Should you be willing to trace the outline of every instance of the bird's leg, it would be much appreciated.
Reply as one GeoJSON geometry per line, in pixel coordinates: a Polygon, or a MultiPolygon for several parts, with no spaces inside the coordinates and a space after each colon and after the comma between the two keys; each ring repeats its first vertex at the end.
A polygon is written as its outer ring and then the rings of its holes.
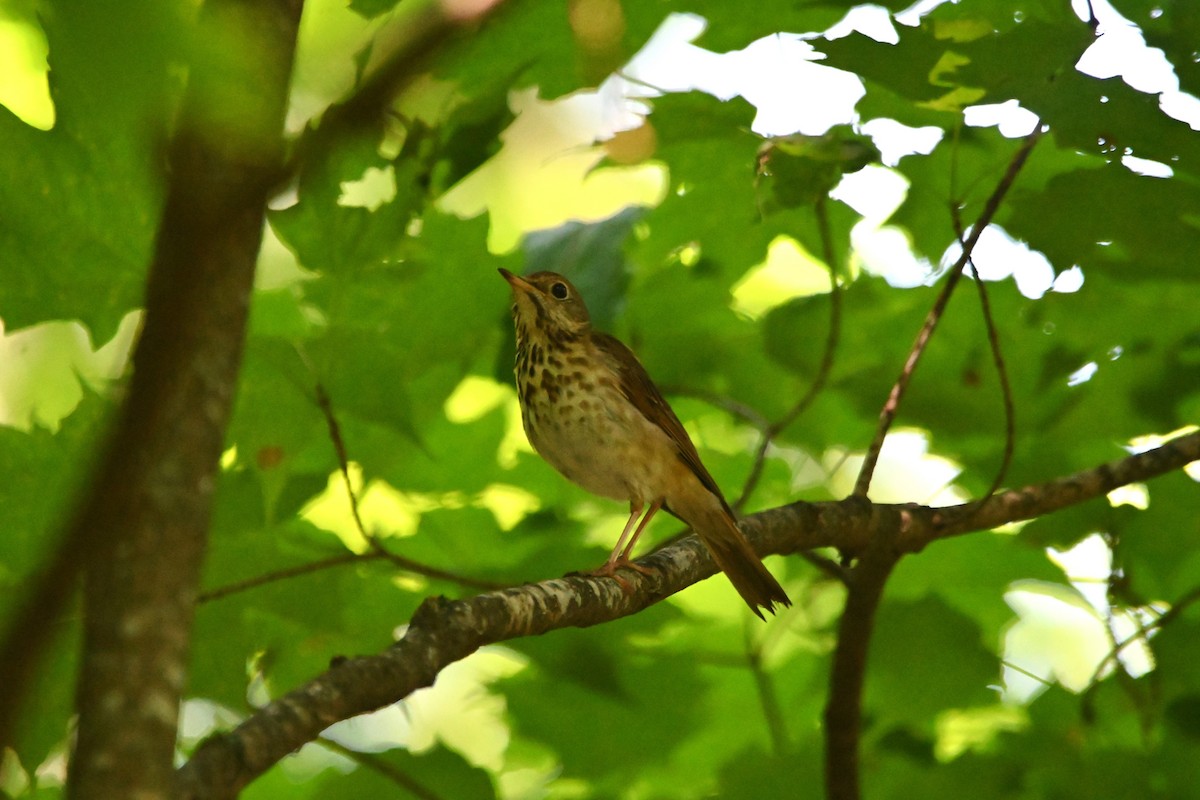
{"type": "MultiPolygon", "coordinates": [[[[634,529],[635,524],[641,515],[643,504],[639,501],[630,501],[630,515],[618,540],[605,566],[609,566],[623,560],[628,560],[628,548],[623,549],[626,543],[634,529]]],[[[636,540],[637,536],[635,533],[632,539],[636,540]]],[[[640,526],[636,529],[640,532],[640,526]]]]}
{"type": "Polygon", "coordinates": [[[595,576],[611,577],[618,582],[626,593],[630,593],[633,589],[626,580],[617,574],[617,570],[624,567],[648,575],[656,574],[656,570],[636,564],[630,560],[629,555],[634,545],[650,517],[661,507],[661,501],[654,502],[640,524],[635,525],[641,515],[643,503],[631,501],[629,518],[617,543],[605,564],[588,574],[595,576]]]}
{"type": "Polygon", "coordinates": [[[660,498],[653,502],[641,520],[628,543],[626,545],[619,558],[620,561],[629,562],[631,554],[636,543],[640,537],[644,529],[652,518],[662,506],[664,501],[660,498]]]}

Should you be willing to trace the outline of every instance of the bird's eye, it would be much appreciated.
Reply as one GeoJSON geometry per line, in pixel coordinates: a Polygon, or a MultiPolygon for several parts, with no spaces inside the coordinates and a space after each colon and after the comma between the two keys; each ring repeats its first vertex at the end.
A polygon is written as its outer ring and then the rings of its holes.
{"type": "Polygon", "coordinates": [[[567,298],[568,294],[568,289],[565,283],[561,282],[556,282],[551,287],[551,294],[557,299],[563,300],[567,298]]]}

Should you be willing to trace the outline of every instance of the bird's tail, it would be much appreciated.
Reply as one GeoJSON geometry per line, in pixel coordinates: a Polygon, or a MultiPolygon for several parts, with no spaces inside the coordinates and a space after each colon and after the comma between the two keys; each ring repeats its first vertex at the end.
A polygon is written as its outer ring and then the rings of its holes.
{"type": "Polygon", "coordinates": [[[775,602],[787,607],[792,604],[783,589],[748,543],[730,512],[724,506],[706,510],[691,524],[707,547],[715,562],[753,612],[764,620],[760,606],[773,614],[775,602]]]}

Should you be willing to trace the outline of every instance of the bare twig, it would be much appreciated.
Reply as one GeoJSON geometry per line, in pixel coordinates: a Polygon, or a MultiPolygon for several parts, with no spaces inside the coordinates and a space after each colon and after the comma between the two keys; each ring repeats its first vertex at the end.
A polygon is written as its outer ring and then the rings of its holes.
{"type": "Polygon", "coordinates": [[[320,737],[319,741],[325,747],[357,763],[362,767],[372,770],[402,789],[417,800],[443,800],[442,796],[432,790],[407,773],[390,764],[384,759],[374,754],[357,751],[342,745],[326,737],[320,737]]]}
{"type": "Polygon", "coordinates": [[[431,566],[391,552],[380,546],[377,552],[379,556],[396,566],[407,571],[427,577],[454,583],[467,587],[485,590],[495,590],[505,588],[508,584],[466,576],[436,567],[431,566]]]}
{"type": "Polygon", "coordinates": [[[345,553],[312,562],[270,572],[225,585],[202,593],[197,598],[197,603],[206,603],[276,582],[332,568],[378,560],[387,560],[410,572],[472,588],[486,591],[504,588],[505,584],[459,575],[412,561],[382,549],[359,553],[345,553]]]}
{"type": "MultiPolygon", "coordinates": [[[[1005,443],[1001,461],[991,485],[979,502],[985,502],[1000,488],[1007,474],[1014,453],[1015,439],[1015,410],[1010,382],[999,339],[998,331],[992,313],[987,289],[979,274],[973,259],[968,257],[967,262],[979,294],[982,313],[992,356],[1000,385],[1005,417],[1005,443]]],[[[965,251],[964,233],[957,205],[952,205],[951,212],[957,238],[961,248],[965,251]]]]}
{"type": "Polygon", "coordinates": [[[232,583],[200,593],[197,598],[197,602],[203,604],[275,582],[347,564],[380,558],[377,553],[358,554],[354,553],[345,553],[340,555],[268,573],[232,583]]]}
{"type": "Polygon", "coordinates": [[[1190,606],[1200,600],[1200,587],[1196,587],[1186,593],[1173,603],[1170,608],[1146,625],[1139,626],[1139,630],[1122,640],[1115,641],[1111,649],[1097,666],[1085,692],[1090,692],[1098,685],[1104,672],[1111,666],[1115,666],[1120,655],[1128,646],[1136,642],[1149,643],[1149,634],[1166,626],[1179,616],[1190,606]]]}
{"type": "Polygon", "coordinates": [[[1004,175],[986,202],[967,239],[963,244],[960,256],[951,267],[943,288],[915,340],[908,357],[881,411],[875,436],[867,450],[854,490],[856,496],[866,496],[887,434],[897,414],[900,402],[918,363],[937,325],[983,231],[990,223],[1042,133],[1040,122],[1025,139],[1022,145],[1014,155],[1004,175]]]}
{"type": "Polygon", "coordinates": [[[770,426],[770,421],[750,405],[738,401],[723,395],[696,389],[672,385],[665,385],[661,388],[665,394],[688,396],[705,402],[727,412],[732,415],[741,419],[760,430],[764,430],[770,426]]]}
{"type": "Polygon", "coordinates": [[[334,448],[356,529],[372,549],[380,553],[383,549],[373,533],[368,533],[361,519],[357,495],[354,489],[349,469],[349,462],[345,445],[330,399],[322,383],[317,381],[315,385],[315,400],[326,421],[331,442],[334,448]]]}
{"type": "Polygon", "coordinates": [[[834,560],[820,554],[806,550],[800,552],[800,556],[829,577],[844,583],[848,580],[848,571],[846,567],[834,560]]]}
{"type": "MultiPolygon", "coordinates": [[[[348,453],[331,401],[323,385],[317,379],[314,394],[315,400],[326,421],[356,528],[376,558],[384,559],[405,570],[428,577],[453,582],[467,587],[488,590],[503,588],[505,584],[461,575],[396,554],[387,549],[376,535],[366,529],[359,512],[359,500],[350,475],[348,453]]],[[[307,568],[303,566],[279,571],[242,582],[228,591],[222,591],[222,596],[266,583],[330,567],[367,559],[360,557],[356,559],[326,559],[307,568]]],[[[298,350],[302,360],[315,377],[315,371],[302,350],[298,350]]]]}
{"type": "Polygon", "coordinates": [[[784,717],[773,681],[764,668],[763,661],[763,644],[754,642],[752,629],[747,624],[744,628],[744,642],[746,663],[754,679],[763,715],[767,725],[775,755],[782,756],[787,752],[789,739],[784,717]]]}
{"type": "Polygon", "coordinates": [[[822,242],[823,256],[830,274],[830,320],[822,358],[816,375],[808,390],[793,407],[778,420],[763,430],[760,442],[755,454],[750,471],[736,500],[731,506],[735,511],[740,512],[760,480],[765,464],[766,453],[774,439],[797,419],[815,400],[826,384],[833,365],[841,327],[841,287],[838,278],[839,272],[829,227],[825,195],[816,200],[815,210],[822,242]]]}
{"type": "Polygon", "coordinates": [[[1013,662],[1001,659],[1002,666],[1013,670],[1043,685],[1048,687],[1053,685],[1053,680],[1047,678],[1036,674],[1025,668],[1013,662]]]}

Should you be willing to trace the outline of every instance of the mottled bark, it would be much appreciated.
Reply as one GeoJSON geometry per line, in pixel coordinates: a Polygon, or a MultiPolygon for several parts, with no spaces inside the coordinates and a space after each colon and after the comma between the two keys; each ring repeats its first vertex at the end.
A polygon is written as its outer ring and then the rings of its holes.
{"type": "Polygon", "coordinates": [[[91,561],[85,565],[84,647],[78,691],[78,737],[70,765],[68,795],[77,798],[167,798],[171,793],[178,708],[186,683],[188,648],[198,581],[226,426],[232,406],[267,198],[280,173],[283,122],[301,7],[300,0],[254,3],[214,0],[201,11],[201,40],[207,44],[190,66],[188,86],[170,151],[167,197],[148,281],[144,326],[134,353],[132,383],[105,456],[67,542],[91,538],[91,561]]]}

